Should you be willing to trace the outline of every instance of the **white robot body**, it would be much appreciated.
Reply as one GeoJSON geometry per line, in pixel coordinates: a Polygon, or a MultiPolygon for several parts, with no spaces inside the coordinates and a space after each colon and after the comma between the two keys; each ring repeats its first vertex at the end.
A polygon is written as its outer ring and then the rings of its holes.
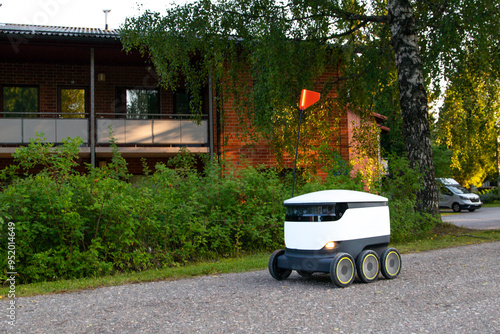
{"type": "Polygon", "coordinates": [[[367,193],[344,190],[327,190],[307,194],[295,197],[284,202],[287,208],[287,218],[294,217],[294,221],[285,220],[285,242],[286,248],[301,250],[320,250],[330,241],[336,242],[384,236],[390,236],[390,217],[387,198],[367,193]],[[347,205],[345,211],[336,209],[330,210],[334,206],[341,203],[347,205]],[[300,215],[289,214],[295,209],[299,209],[304,208],[303,212],[307,212],[300,215]]]}
{"type": "Polygon", "coordinates": [[[390,237],[390,216],[387,198],[364,192],[345,190],[325,190],[302,195],[283,201],[287,210],[284,227],[285,239],[285,249],[275,251],[271,256],[268,265],[271,275],[278,280],[286,279],[294,269],[302,276],[308,277],[317,272],[329,273],[335,284],[341,287],[345,287],[351,284],[356,273],[362,282],[370,283],[376,279],[381,271],[386,278],[394,278],[398,276],[401,268],[401,260],[399,252],[393,248],[388,248],[390,237]]]}

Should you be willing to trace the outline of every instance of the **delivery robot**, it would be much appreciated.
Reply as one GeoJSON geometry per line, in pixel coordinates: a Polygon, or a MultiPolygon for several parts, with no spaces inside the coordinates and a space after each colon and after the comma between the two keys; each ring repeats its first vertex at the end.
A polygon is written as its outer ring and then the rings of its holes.
{"type": "Polygon", "coordinates": [[[271,276],[278,280],[285,280],[294,269],[301,276],[308,277],[317,272],[330,274],[331,279],[338,287],[347,287],[354,281],[356,274],[360,281],[367,283],[375,281],[381,272],[386,279],[396,278],[401,270],[401,256],[397,249],[388,247],[390,239],[390,218],[387,198],[364,192],[344,190],[325,190],[297,196],[284,201],[286,215],[284,228],[285,240],[285,249],[276,250],[270,257],[268,267],[271,276]]]}

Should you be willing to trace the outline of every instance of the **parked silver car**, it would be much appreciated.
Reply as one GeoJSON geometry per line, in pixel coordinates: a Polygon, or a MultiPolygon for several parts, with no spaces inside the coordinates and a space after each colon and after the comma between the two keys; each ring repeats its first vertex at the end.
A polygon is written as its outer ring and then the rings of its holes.
{"type": "Polygon", "coordinates": [[[439,208],[451,208],[455,212],[461,212],[461,210],[467,210],[471,212],[475,211],[477,209],[481,208],[482,203],[479,196],[475,194],[471,193],[465,188],[460,185],[457,181],[451,178],[438,178],[439,198],[439,208]]]}

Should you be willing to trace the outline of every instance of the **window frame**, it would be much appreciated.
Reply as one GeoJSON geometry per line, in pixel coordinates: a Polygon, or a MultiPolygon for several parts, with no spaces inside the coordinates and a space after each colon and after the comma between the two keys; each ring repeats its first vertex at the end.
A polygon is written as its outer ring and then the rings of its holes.
{"type": "Polygon", "coordinates": [[[76,86],[62,85],[57,87],[57,112],[59,117],[64,118],[87,118],[90,113],[90,91],[88,87],[89,86],[76,86]],[[84,108],[85,108],[84,112],[83,117],[65,117],[66,115],[62,115],[62,90],[68,90],[71,89],[83,89],[85,92],[84,97],[85,95],[85,104],[84,108]]]}
{"type": "MultiPolygon", "coordinates": [[[[190,117],[198,113],[192,113],[191,108],[191,103],[194,98],[192,92],[191,94],[189,88],[186,84],[186,86],[176,88],[172,93],[173,97],[172,98],[173,105],[172,106],[172,113],[175,115],[184,115],[190,117]],[[180,94],[186,94],[188,99],[187,112],[182,113],[178,110],[177,105],[180,94]]],[[[200,89],[200,96],[202,101],[201,114],[203,116],[209,116],[209,91],[210,87],[207,85],[203,85],[200,89]]]]}
{"type": "Polygon", "coordinates": [[[41,103],[40,94],[40,85],[26,84],[0,84],[0,117],[7,118],[40,118],[40,101],[41,103]],[[4,106],[5,97],[4,94],[4,87],[10,87],[31,88],[35,88],[37,91],[37,97],[36,101],[37,105],[37,109],[35,113],[30,113],[29,116],[23,116],[20,114],[12,112],[8,114],[12,114],[15,116],[7,116],[4,106]]]}
{"type": "Polygon", "coordinates": [[[191,113],[190,105],[192,100],[193,99],[191,94],[189,94],[188,90],[185,88],[179,88],[174,92],[173,101],[173,114],[180,115],[190,115],[191,113]],[[180,112],[178,109],[178,105],[179,95],[186,95],[188,100],[187,103],[187,112],[180,112]]]}
{"type": "Polygon", "coordinates": [[[115,118],[136,119],[156,119],[160,118],[161,110],[161,92],[160,87],[150,88],[152,87],[141,87],[119,86],[115,86],[115,95],[114,112],[115,118]],[[142,114],[129,114],[127,111],[127,96],[126,92],[129,90],[135,90],[156,91],[158,99],[157,104],[158,104],[156,112],[152,113],[142,114]],[[142,116],[144,117],[129,117],[132,116],[136,116],[142,116]],[[123,94],[125,94],[125,98],[123,102],[123,94]]]}

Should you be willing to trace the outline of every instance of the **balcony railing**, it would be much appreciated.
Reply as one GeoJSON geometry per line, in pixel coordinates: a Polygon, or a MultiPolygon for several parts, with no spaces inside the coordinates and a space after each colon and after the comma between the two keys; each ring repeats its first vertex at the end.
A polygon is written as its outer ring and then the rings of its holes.
{"type": "MultiPolygon", "coordinates": [[[[66,138],[73,138],[80,137],[86,145],[89,141],[89,123],[88,119],[82,118],[64,118],[68,116],[72,117],[76,114],[49,113],[25,114],[27,118],[11,117],[0,118],[0,140],[0,144],[24,144],[29,143],[30,139],[35,138],[37,133],[43,133],[47,142],[60,143],[66,138]],[[38,116],[34,119],[32,116],[38,116]]],[[[5,113],[0,113],[0,117],[5,113]]]]}
{"type": "MultiPolygon", "coordinates": [[[[110,138],[110,129],[117,145],[133,145],[171,146],[184,145],[204,145],[208,143],[208,122],[206,118],[197,123],[189,119],[192,115],[158,114],[141,115],[144,119],[110,118],[108,117],[127,117],[123,114],[97,113],[95,127],[95,141],[97,145],[109,144],[110,138]]],[[[12,145],[29,143],[30,139],[35,138],[37,133],[43,133],[47,142],[60,143],[66,138],[80,137],[86,146],[90,143],[91,123],[88,118],[63,118],[67,117],[74,117],[74,114],[49,113],[36,113],[37,118],[31,118],[28,114],[23,118],[2,117],[0,112],[0,144],[7,144],[12,145]]]]}
{"type": "Polygon", "coordinates": [[[106,118],[100,118],[111,114],[97,114],[97,144],[109,143],[110,139],[110,129],[117,144],[185,145],[196,144],[208,144],[208,121],[203,119],[198,124],[187,118],[193,115],[171,115],[159,114],[143,116],[154,119],[128,119],[106,118]]]}

